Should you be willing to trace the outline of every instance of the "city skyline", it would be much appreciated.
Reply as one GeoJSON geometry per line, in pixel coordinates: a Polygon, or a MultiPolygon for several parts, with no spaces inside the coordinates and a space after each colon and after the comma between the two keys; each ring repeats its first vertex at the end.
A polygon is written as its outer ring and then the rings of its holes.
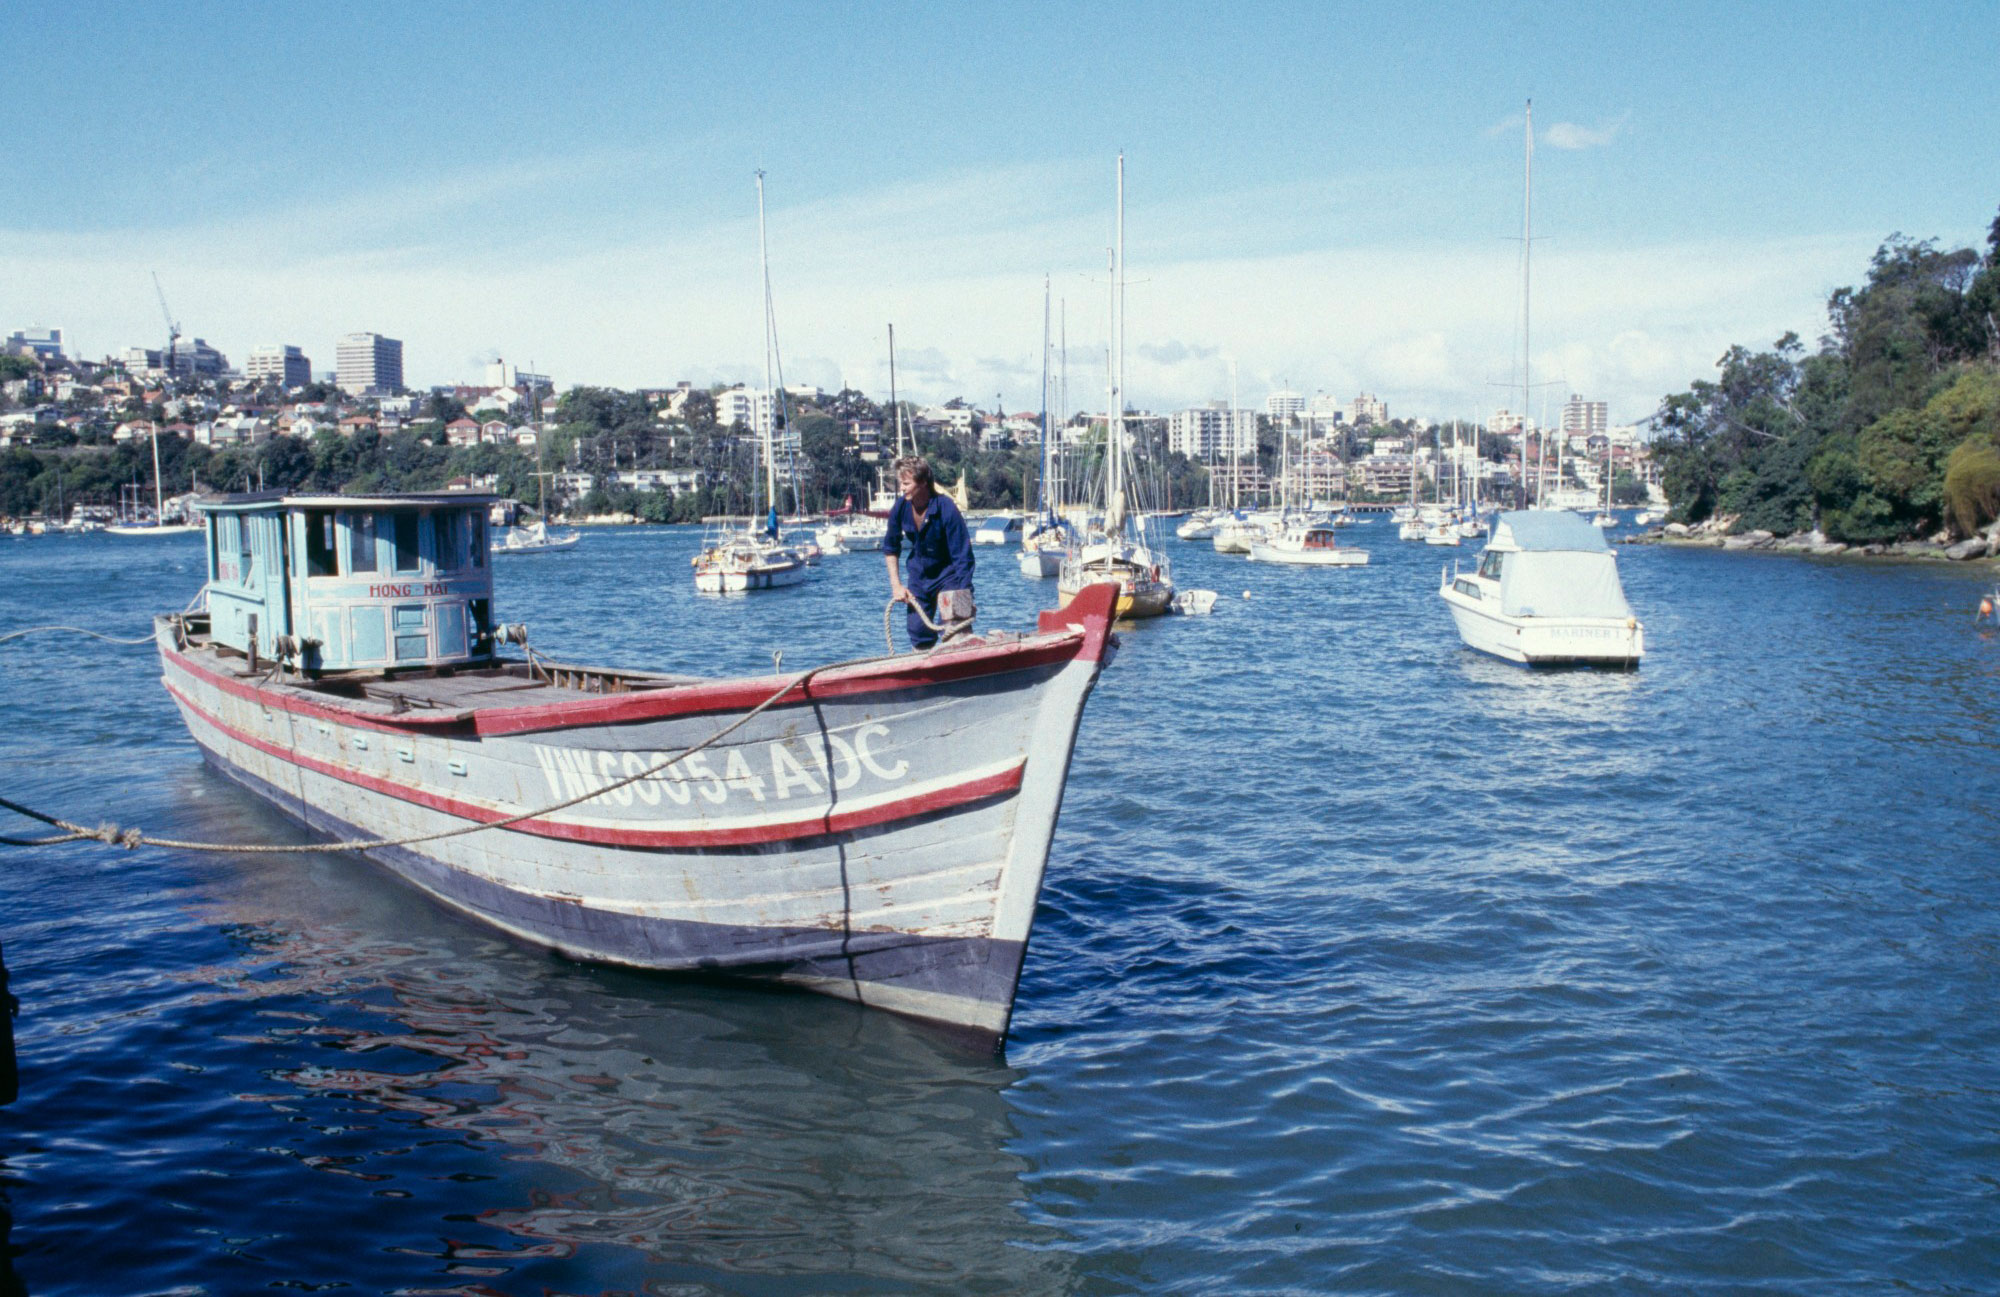
{"type": "Polygon", "coordinates": [[[1549,422],[1572,391],[1610,402],[1612,423],[1630,422],[1711,369],[1724,347],[1821,332],[1827,293],[1864,277],[1869,255],[1889,233],[1980,243],[2000,190],[1975,164],[2000,119],[1990,75],[1996,26],[1979,6],[1931,6],[1920,24],[1849,6],[1607,17],[1583,6],[1545,6],[1505,22],[1472,6],[1401,18],[1360,9],[1275,8],[1221,24],[1195,10],[1036,12],[1002,25],[896,6],[660,17],[587,7],[559,28],[507,5],[406,15],[366,6],[332,19],[223,6],[192,23],[127,5],[29,13],[17,24],[40,55],[0,92],[12,115],[48,126],[23,137],[22,174],[49,178],[0,196],[0,324],[63,326],[71,353],[93,357],[165,341],[150,274],[157,271],[179,322],[235,359],[259,344],[297,344],[324,369],[340,336],[364,328],[405,340],[414,387],[473,379],[497,355],[576,384],[761,383],[763,356],[752,171],[767,170],[773,296],[787,381],[887,393],[887,323],[897,325],[899,388],[914,399],[1039,404],[1042,274],[1068,308],[1070,409],[1101,407],[1113,158],[1127,152],[1128,400],[1163,411],[1231,397],[1231,361],[1244,404],[1273,389],[1376,394],[1414,415],[1474,418],[1518,404],[1522,102],[1536,98],[1535,418],[1549,422]],[[165,103],[197,125],[134,151],[131,124],[165,103]]]}

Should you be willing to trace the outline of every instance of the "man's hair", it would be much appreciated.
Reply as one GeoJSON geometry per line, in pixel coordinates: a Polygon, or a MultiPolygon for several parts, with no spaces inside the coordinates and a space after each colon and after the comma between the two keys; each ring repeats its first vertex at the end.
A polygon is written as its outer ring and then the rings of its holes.
{"type": "Polygon", "coordinates": [[[934,486],[932,471],[927,459],[920,456],[905,456],[898,459],[895,464],[895,474],[899,479],[906,474],[911,475],[916,482],[928,486],[934,486]]]}

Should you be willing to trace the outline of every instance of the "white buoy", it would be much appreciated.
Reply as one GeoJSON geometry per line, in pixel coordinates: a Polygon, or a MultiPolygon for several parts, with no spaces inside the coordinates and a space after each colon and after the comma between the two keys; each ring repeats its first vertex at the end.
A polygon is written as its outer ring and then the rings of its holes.
{"type": "Polygon", "coordinates": [[[1247,600],[1252,597],[1251,591],[1246,589],[1243,593],[1243,598],[1247,600]]]}

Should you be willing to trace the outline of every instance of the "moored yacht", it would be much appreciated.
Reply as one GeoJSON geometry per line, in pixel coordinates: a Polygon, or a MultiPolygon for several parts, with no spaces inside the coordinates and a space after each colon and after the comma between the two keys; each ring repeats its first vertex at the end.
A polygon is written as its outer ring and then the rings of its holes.
{"type": "Polygon", "coordinates": [[[1272,537],[1254,542],[1249,555],[1253,561],[1316,566],[1364,566],[1369,562],[1368,550],[1340,544],[1335,523],[1327,522],[1292,527],[1272,537]]]}
{"type": "Polygon", "coordinates": [[[1644,633],[1622,590],[1614,552],[1597,527],[1567,511],[1541,510],[1501,513],[1475,572],[1446,572],[1439,591],[1466,646],[1524,665],[1568,664],[1633,666],[1644,656],[1644,633]]]}

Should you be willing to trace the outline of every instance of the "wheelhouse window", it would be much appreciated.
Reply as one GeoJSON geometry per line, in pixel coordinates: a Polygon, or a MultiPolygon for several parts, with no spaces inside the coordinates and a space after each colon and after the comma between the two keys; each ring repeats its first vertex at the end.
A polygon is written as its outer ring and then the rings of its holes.
{"type": "Polygon", "coordinates": [[[371,513],[351,513],[343,516],[349,537],[347,572],[356,574],[377,572],[376,529],[376,516],[371,513]]]}
{"type": "Polygon", "coordinates": [[[488,552],[487,519],[484,511],[475,511],[466,513],[469,535],[470,566],[476,569],[484,567],[488,552]]]}
{"type": "Polygon", "coordinates": [[[466,566],[464,515],[457,511],[441,511],[433,515],[434,538],[437,569],[441,572],[459,570],[466,566]]]}
{"type": "Polygon", "coordinates": [[[309,577],[331,576],[337,574],[337,546],[335,517],[332,511],[306,511],[304,518],[305,540],[305,574],[309,577]]]}
{"type": "Polygon", "coordinates": [[[1484,578],[1495,580],[1500,579],[1504,556],[1503,552],[1490,550],[1483,555],[1479,570],[1479,575],[1484,578]]]}
{"type": "Polygon", "coordinates": [[[400,511],[391,515],[393,528],[394,550],[394,571],[398,573],[413,573],[421,571],[422,563],[419,540],[420,532],[420,515],[414,512],[400,511]]]}
{"type": "Polygon", "coordinates": [[[236,523],[237,551],[238,556],[237,571],[237,581],[244,586],[252,585],[254,575],[252,545],[252,528],[247,517],[237,516],[232,520],[236,523]]]}

